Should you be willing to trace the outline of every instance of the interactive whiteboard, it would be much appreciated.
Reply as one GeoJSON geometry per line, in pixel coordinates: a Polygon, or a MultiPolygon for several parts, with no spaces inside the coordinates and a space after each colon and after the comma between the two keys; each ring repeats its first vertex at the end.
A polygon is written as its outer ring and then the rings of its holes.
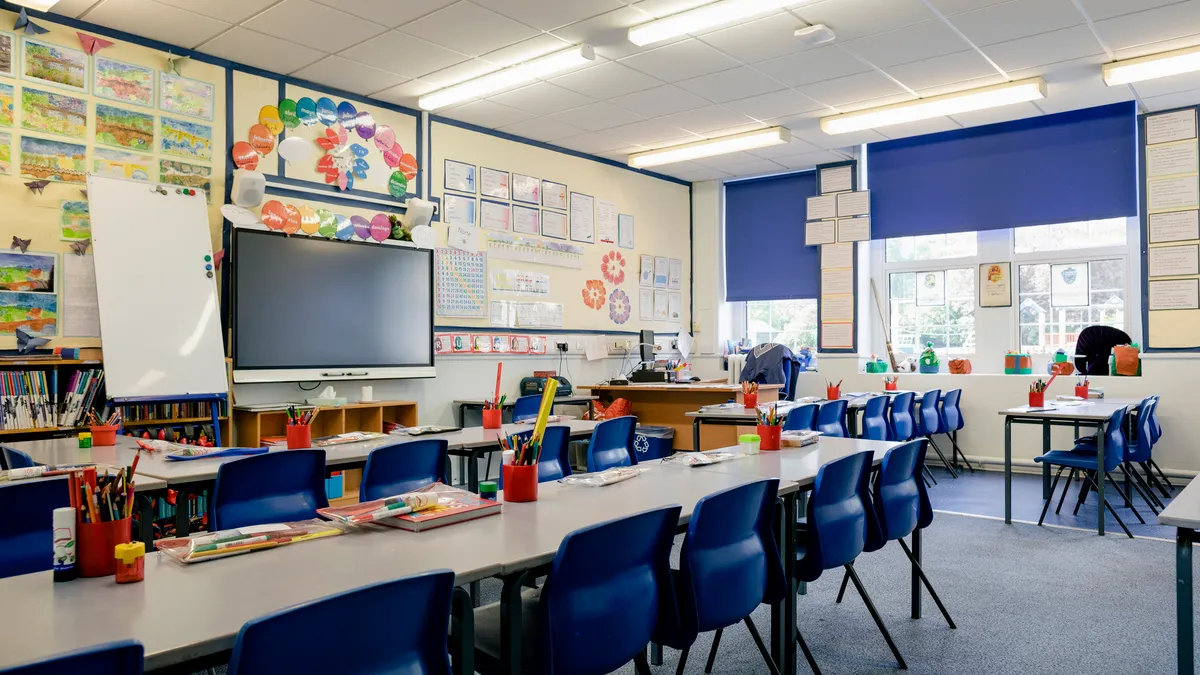
{"type": "Polygon", "coordinates": [[[107,394],[111,398],[154,397],[165,398],[184,395],[227,393],[215,268],[210,237],[205,192],[173,185],[140,182],[88,175],[88,191],[107,394]]]}

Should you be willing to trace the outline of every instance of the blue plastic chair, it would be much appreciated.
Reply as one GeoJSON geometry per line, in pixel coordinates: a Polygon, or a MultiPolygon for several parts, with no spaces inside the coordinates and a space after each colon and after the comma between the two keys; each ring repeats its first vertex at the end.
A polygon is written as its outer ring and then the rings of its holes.
{"type": "Polygon", "coordinates": [[[543,397],[542,394],[537,394],[519,397],[515,402],[512,412],[512,422],[520,422],[535,419],[540,411],[541,402],[543,397]]]}
{"type": "Polygon", "coordinates": [[[934,435],[946,433],[943,429],[943,421],[938,405],[941,398],[941,393],[939,389],[933,389],[923,393],[918,419],[918,433],[925,437],[953,478],[959,477],[952,464],[944,455],[933,439],[934,435]]]}
{"type": "MultiPolygon", "coordinates": [[[[1155,495],[1153,486],[1157,486],[1166,498],[1171,494],[1155,477],[1148,463],[1151,457],[1153,412],[1157,404],[1153,397],[1147,397],[1140,402],[1137,411],[1136,418],[1133,441],[1125,439],[1125,455],[1121,467],[1123,473],[1130,478],[1129,484],[1143,499],[1155,515],[1164,507],[1163,502],[1155,495]],[[1145,479],[1137,472],[1140,466],[1145,471],[1145,479]]],[[[1097,452],[1095,435],[1076,439],[1076,444],[1072,452],[1095,456],[1097,452]]],[[[1064,494],[1068,489],[1078,470],[1072,468],[1064,488],[1064,494]]],[[[1127,505],[1132,495],[1122,493],[1127,505]]],[[[1086,502],[1086,494],[1081,495],[1080,503],[1086,502]]],[[[1135,418],[1127,414],[1127,422],[1135,418]]],[[[1108,450],[1106,446],[1106,464],[1108,450]]]]}
{"type": "Polygon", "coordinates": [[[587,464],[588,472],[596,472],[616,467],[637,465],[636,454],[633,449],[634,437],[637,420],[636,416],[624,416],[600,422],[595,426],[587,451],[587,464]]]}
{"type": "Polygon", "coordinates": [[[3,675],[77,675],[81,673],[88,675],[142,675],[144,668],[143,660],[144,652],[143,646],[138,642],[126,640],[109,643],[62,654],[39,661],[2,670],[3,675]]]}
{"type": "Polygon", "coordinates": [[[447,476],[448,454],[448,442],[444,439],[422,439],[378,448],[369,453],[361,478],[359,499],[363,502],[402,494],[438,482],[449,484],[447,476]]]}
{"type": "Polygon", "coordinates": [[[5,446],[0,446],[0,455],[2,455],[4,460],[5,468],[9,470],[13,469],[28,468],[37,465],[28,454],[19,450],[5,446]]]}
{"type": "Polygon", "coordinates": [[[965,427],[960,404],[962,389],[948,390],[942,397],[940,429],[942,433],[946,434],[951,441],[953,450],[952,457],[955,467],[959,468],[959,458],[972,473],[976,471],[957,444],[957,431],[965,427]]]}
{"type": "Polygon", "coordinates": [[[23,481],[0,484],[0,578],[48,570],[53,566],[53,555],[52,513],[54,509],[71,506],[67,478],[49,480],[23,481]]]}
{"type": "MultiPolygon", "coordinates": [[[[560,480],[563,477],[571,475],[571,471],[568,454],[570,435],[570,427],[564,425],[546,426],[544,431],[542,449],[538,464],[538,483],[560,480]]],[[[522,440],[532,437],[533,429],[512,435],[522,440]]],[[[503,490],[503,472],[500,473],[499,486],[503,490]]]]}
{"type": "Polygon", "coordinates": [[[889,402],[889,396],[876,396],[868,399],[864,407],[861,428],[860,437],[872,440],[884,441],[888,440],[889,432],[886,414],[889,402]]]}
{"type": "Polygon", "coordinates": [[[892,397],[889,416],[891,436],[889,440],[900,442],[911,440],[917,436],[915,422],[912,412],[914,396],[913,392],[902,392],[892,397]]]}
{"type": "Polygon", "coordinates": [[[680,554],[680,570],[673,575],[679,609],[679,621],[657,634],[656,642],[682,651],[677,671],[682,673],[692,645],[699,634],[715,630],[705,672],[711,672],[723,630],[740,622],[745,623],[771,673],[779,675],[779,671],[749,615],[761,604],[778,602],[787,591],[787,582],[772,528],[779,479],[766,479],[718,492],[703,498],[696,504],[680,554]]]}
{"type": "Polygon", "coordinates": [[[817,416],[816,430],[822,432],[823,436],[849,438],[845,423],[847,404],[845,398],[821,403],[817,416]]]}
{"type": "MultiPolygon", "coordinates": [[[[906,669],[906,664],[853,566],[854,560],[870,546],[876,550],[886,541],[871,505],[869,484],[874,452],[869,451],[846,456],[823,465],[818,471],[808,503],[806,521],[797,525],[797,558],[793,573],[799,582],[815,582],[824,571],[841,567],[846,570],[901,668],[906,669]]],[[[820,672],[808,647],[797,628],[796,640],[814,672],[820,672]]]]}
{"type": "MultiPolygon", "coordinates": [[[[682,507],[671,505],[594,525],[568,534],[561,542],[542,589],[516,595],[522,607],[523,672],[536,672],[548,675],[599,675],[612,672],[633,659],[640,673],[649,673],[645,649],[663,623],[676,620],[677,609],[670,567],[670,554],[682,507]]],[[[500,602],[476,609],[475,620],[476,671],[489,675],[500,671],[500,602]]]]}
{"type": "Polygon", "coordinates": [[[228,675],[252,675],[283,672],[334,673],[349,675],[374,675],[380,673],[406,673],[426,675],[450,675],[447,637],[455,575],[453,571],[442,569],[374,584],[319,599],[248,621],[238,633],[228,668],[228,675]],[[342,625],[348,620],[354,621],[354,648],[342,649],[331,648],[301,649],[284,647],[314,637],[320,626],[342,625]],[[412,620],[396,615],[401,611],[412,620]]]}
{"type": "Polygon", "coordinates": [[[797,406],[793,408],[788,412],[784,423],[783,430],[787,431],[806,430],[814,430],[819,405],[814,403],[797,406]]]}
{"type": "Polygon", "coordinates": [[[325,451],[318,449],[298,449],[277,451],[228,462],[219,467],[209,506],[209,531],[216,531],[263,524],[307,520],[317,517],[316,509],[329,506],[325,486],[325,451]]]}
{"type": "MultiPolygon", "coordinates": [[[[1142,466],[1149,478],[1151,468],[1155,471],[1162,483],[1155,482],[1165,498],[1169,498],[1175,487],[1170,480],[1157,464],[1151,455],[1145,461],[1142,466]]],[[[1149,414],[1150,422],[1149,429],[1150,447],[1157,445],[1162,435],[1162,429],[1157,412],[1157,407],[1160,398],[1157,394],[1149,397],[1154,402],[1149,414]]]]}

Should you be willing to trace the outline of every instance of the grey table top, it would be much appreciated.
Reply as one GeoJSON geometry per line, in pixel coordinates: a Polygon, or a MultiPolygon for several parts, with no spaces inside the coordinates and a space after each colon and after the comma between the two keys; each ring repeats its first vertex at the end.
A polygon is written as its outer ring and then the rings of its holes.
{"type": "MultiPolygon", "coordinates": [[[[135,473],[135,479],[134,484],[135,492],[140,493],[166,489],[167,485],[167,481],[146,475],[139,471],[135,473]]],[[[66,475],[55,476],[0,483],[0,487],[8,485],[14,485],[32,482],[38,482],[56,480],[68,480],[66,475]]],[[[103,467],[98,467],[101,473],[103,473],[103,467]]]]}
{"type": "MultiPolygon", "coordinates": [[[[873,463],[879,464],[888,450],[900,444],[893,442],[823,437],[815,444],[798,448],[784,448],[779,451],[768,451],[706,466],[689,467],[681,463],[665,461],[661,464],[672,469],[690,473],[727,473],[749,479],[773,477],[804,487],[813,483],[820,468],[825,464],[855,453],[869,451],[874,452],[873,463]]],[[[734,446],[714,451],[740,452],[738,446],[734,446]]]]}
{"type": "MultiPolygon", "coordinates": [[[[594,396],[572,395],[567,396],[555,396],[553,399],[555,405],[579,405],[586,404],[592,401],[597,401],[598,397],[594,396]]],[[[456,407],[465,405],[472,406],[481,406],[485,404],[485,399],[466,399],[464,400],[455,400],[451,403],[456,407]]],[[[515,404],[515,399],[505,401],[503,408],[512,408],[515,404]]]]}
{"type": "MultiPolygon", "coordinates": [[[[744,421],[751,425],[757,422],[756,409],[748,409],[737,403],[737,407],[721,409],[703,409],[685,413],[686,416],[703,420],[721,420],[744,421]]],[[[776,408],[779,413],[784,413],[798,406],[803,405],[803,402],[779,401],[776,408]]],[[[759,404],[757,410],[768,411],[775,407],[775,402],[759,404]]]]}
{"type": "Polygon", "coordinates": [[[1065,402],[1050,400],[1046,401],[1047,406],[1054,406],[1048,409],[1030,410],[1028,405],[1000,410],[998,414],[1009,417],[1090,421],[1101,421],[1110,418],[1114,412],[1131,404],[1122,400],[1097,399],[1086,402],[1081,405],[1064,405],[1065,402]]]}
{"type": "Polygon", "coordinates": [[[1194,478],[1167,506],[1158,516],[1159,524],[1179,528],[1196,530],[1200,528],[1200,478],[1194,478]]]}

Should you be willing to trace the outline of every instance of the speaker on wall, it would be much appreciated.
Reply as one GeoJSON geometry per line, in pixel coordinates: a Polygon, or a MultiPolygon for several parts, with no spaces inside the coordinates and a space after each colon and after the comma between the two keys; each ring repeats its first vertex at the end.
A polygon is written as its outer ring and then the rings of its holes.
{"type": "Polygon", "coordinates": [[[262,204],[265,196],[266,181],[262,173],[240,169],[235,172],[232,189],[232,200],[234,204],[247,208],[256,207],[262,204]]]}

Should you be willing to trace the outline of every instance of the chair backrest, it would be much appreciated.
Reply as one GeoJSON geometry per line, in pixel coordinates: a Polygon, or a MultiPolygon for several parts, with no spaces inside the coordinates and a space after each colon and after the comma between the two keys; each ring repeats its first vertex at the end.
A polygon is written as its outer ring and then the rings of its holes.
{"type": "Polygon", "coordinates": [[[53,566],[53,555],[52,511],[57,508],[70,506],[70,496],[66,477],[55,479],[0,483],[0,578],[48,570],[53,566]]]}
{"type": "MultiPolygon", "coordinates": [[[[570,436],[570,427],[564,425],[546,426],[544,433],[542,447],[538,465],[538,483],[544,482],[555,481],[571,474],[568,452],[570,436]]],[[[532,436],[533,429],[512,435],[522,441],[532,436]]],[[[503,472],[500,472],[499,488],[503,489],[503,472]]]]}
{"type": "Polygon", "coordinates": [[[912,407],[914,396],[913,392],[904,392],[893,396],[890,408],[891,434],[890,440],[903,442],[912,439],[916,434],[915,422],[912,413],[912,407]]]}
{"type": "Polygon", "coordinates": [[[636,465],[637,461],[633,446],[637,418],[633,416],[625,416],[599,422],[594,429],[587,451],[587,467],[589,472],[596,472],[615,467],[636,465]]]}
{"type": "Polygon", "coordinates": [[[214,531],[271,523],[306,520],[316,517],[316,509],[329,506],[325,486],[325,451],[318,449],[297,449],[277,451],[227,462],[219,467],[209,506],[209,530],[214,531]]]}
{"type": "Polygon", "coordinates": [[[289,672],[336,673],[351,675],[398,673],[450,675],[447,633],[455,575],[453,571],[442,569],[370,585],[319,599],[253,619],[244,624],[237,636],[228,668],[228,675],[289,672]],[[352,649],[317,648],[313,649],[285,648],[308,636],[313,638],[318,627],[344,624],[348,619],[354,623],[354,644],[352,649]]]}
{"type": "Polygon", "coordinates": [[[868,399],[864,407],[860,437],[872,440],[884,441],[888,440],[889,432],[886,416],[889,400],[889,396],[876,396],[868,399]]]}
{"type": "Polygon", "coordinates": [[[512,422],[520,422],[536,418],[540,410],[541,402],[543,397],[542,394],[535,394],[520,397],[515,401],[512,413],[512,422]]]}
{"type": "Polygon", "coordinates": [[[1112,414],[1104,429],[1105,455],[1105,464],[1104,471],[1109,472],[1114,470],[1124,461],[1129,450],[1127,445],[1123,427],[1127,409],[1122,407],[1112,414]]]}
{"type": "Polygon", "coordinates": [[[923,485],[920,465],[917,459],[923,457],[928,440],[921,438],[894,447],[888,450],[882,462],[880,471],[875,480],[873,488],[873,506],[884,537],[888,541],[896,540],[907,536],[917,529],[921,514],[921,491],[917,484],[923,485]]]}
{"type": "Polygon", "coordinates": [[[598,524],[568,534],[561,543],[542,590],[540,605],[540,672],[585,675],[609,673],[628,663],[648,645],[662,616],[674,620],[677,612],[670,568],[670,554],[682,507],[671,505],[598,524]]]}
{"type": "Polygon", "coordinates": [[[918,452],[917,462],[913,472],[919,495],[919,509],[917,529],[925,529],[933,523],[934,514],[928,492],[928,487],[924,480],[923,471],[928,447],[926,443],[922,443],[918,452]]]}
{"type": "Polygon", "coordinates": [[[844,399],[831,400],[821,404],[817,416],[816,429],[826,436],[844,438],[849,436],[845,424],[845,414],[848,402],[844,399]]]}
{"type": "Polygon", "coordinates": [[[421,439],[377,448],[369,454],[361,478],[359,499],[363,502],[406,493],[439,481],[447,484],[448,444],[445,439],[421,439]]]}
{"type": "Polygon", "coordinates": [[[1154,399],[1155,405],[1151,413],[1151,423],[1152,445],[1157,444],[1162,435],[1162,429],[1157,412],[1157,405],[1159,401],[1159,395],[1153,395],[1152,398],[1154,399]]]}
{"type": "Polygon", "coordinates": [[[961,389],[954,389],[946,392],[942,395],[941,414],[941,425],[942,433],[947,433],[959,430],[964,427],[964,422],[960,406],[960,402],[962,391],[961,389]]]}
{"type": "Polygon", "coordinates": [[[95,646],[54,656],[50,658],[0,671],[5,675],[76,675],[82,673],[89,675],[141,675],[144,671],[144,650],[142,644],[129,640],[125,640],[95,646]]]}
{"type": "Polygon", "coordinates": [[[941,397],[940,389],[933,389],[923,393],[919,414],[919,431],[921,435],[931,436],[935,434],[941,433],[941,415],[938,408],[938,403],[941,397]]]}
{"type": "Polygon", "coordinates": [[[815,580],[822,571],[842,566],[851,562],[864,550],[867,534],[867,515],[861,492],[865,471],[869,470],[874,454],[870,451],[846,456],[823,465],[818,471],[807,509],[806,553],[796,564],[796,577],[810,581],[815,580]]]}
{"type": "Polygon", "coordinates": [[[794,407],[787,414],[783,428],[786,431],[803,430],[810,430],[814,429],[818,410],[820,405],[813,403],[794,407]]]}
{"type": "Polygon", "coordinates": [[[5,446],[0,446],[0,454],[3,455],[5,467],[10,470],[12,469],[27,468],[35,466],[35,463],[27,453],[16,449],[5,446]]]}

